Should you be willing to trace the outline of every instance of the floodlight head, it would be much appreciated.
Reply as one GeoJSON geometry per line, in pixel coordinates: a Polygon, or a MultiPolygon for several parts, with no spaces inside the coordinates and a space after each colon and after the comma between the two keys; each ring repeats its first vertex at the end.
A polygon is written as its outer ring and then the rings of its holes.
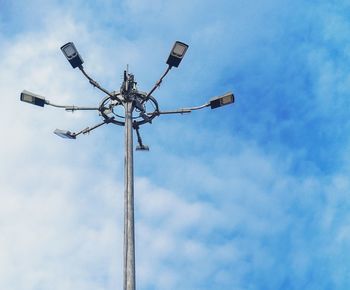
{"type": "Polygon", "coordinates": [[[61,49],[63,53],[72,66],[73,68],[80,67],[81,67],[84,61],[83,60],[77,50],[73,42],[69,42],[67,43],[61,47],[61,49]]]}
{"type": "Polygon", "coordinates": [[[170,67],[178,67],[188,48],[188,45],[182,42],[178,41],[176,41],[172,49],[168,58],[167,63],[170,67]]]}
{"type": "Polygon", "coordinates": [[[76,135],[75,134],[70,132],[71,131],[59,130],[61,129],[56,129],[54,132],[54,134],[58,135],[60,137],[67,139],[76,139],[76,135]]]}
{"type": "Polygon", "coordinates": [[[211,109],[213,109],[226,105],[233,103],[234,103],[234,96],[232,92],[229,92],[221,96],[215,98],[210,101],[210,105],[211,109]]]}
{"type": "Polygon", "coordinates": [[[20,99],[21,101],[29,103],[35,105],[43,107],[46,103],[46,101],[44,97],[38,95],[25,90],[21,92],[20,99]]]}

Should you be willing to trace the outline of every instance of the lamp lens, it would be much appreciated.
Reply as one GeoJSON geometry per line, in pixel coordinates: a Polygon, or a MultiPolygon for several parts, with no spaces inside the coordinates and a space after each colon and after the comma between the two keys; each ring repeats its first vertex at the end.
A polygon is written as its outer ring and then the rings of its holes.
{"type": "Polygon", "coordinates": [[[232,103],[233,99],[233,96],[232,95],[228,95],[228,96],[223,97],[221,100],[222,105],[226,105],[227,104],[232,103]]]}
{"type": "Polygon", "coordinates": [[[180,44],[176,44],[173,50],[173,54],[179,57],[182,57],[184,54],[187,48],[187,47],[180,44]]]}
{"type": "Polygon", "coordinates": [[[26,94],[22,94],[22,100],[25,102],[34,103],[34,98],[31,96],[26,94]]]}
{"type": "Polygon", "coordinates": [[[71,45],[69,45],[65,47],[64,50],[65,53],[68,58],[71,58],[76,55],[76,51],[74,47],[71,45]]]}

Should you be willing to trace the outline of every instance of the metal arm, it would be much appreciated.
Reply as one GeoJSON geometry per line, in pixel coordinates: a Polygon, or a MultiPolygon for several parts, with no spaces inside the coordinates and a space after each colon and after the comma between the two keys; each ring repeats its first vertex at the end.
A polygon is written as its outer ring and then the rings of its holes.
{"type": "Polygon", "coordinates": [[[137,151],[149,151],[149,147],[148,146],[143,144],[141,136],[139,131],[139,127],[135,121],[134,120],[133,127],[135,129],[137,136],[138,146],[136,148],[137,151]]]}
{"type": "MultiPolygon", "coordinates": [[[[63,134],[58,134],[56,133],[58,135],[65,138],[75,139],[78,135],[82,134],[86,135],[85,134],[89,133],[93,130],[105,124],[107,124],[111,122],[114,118],[115,117],[111,117],[110,119],[105,120],[102,122],[95,125],[91,127],[86,127],[86,128],[82,130],[77,133],[73,133],[69,131],[67,131],[63,134]]],[[[64,132],[61,130],[56,129],[56,131],[55,132],[59,131],[64,132]]]]}
{"type": "Polygon", "coordinates": [[[167,75],[171,68],[170,64],[168,67],[161,77],[155,84],[148,94],[146,96],[146,100],[150,97],[153,92],[158,88],[166,75],[167,75]]]}
{"type": "Polygon", "coordinates": [[[71,112],[78,110],[99,110],[99,108],[97,107],[81,107],[75,106],[59,105],[52,103],[47,100],[45,100],[45,104],[48,105],[59,108],[63,108],[67,111],[73,111],[71,112]]]}
{"type": "MultiPolygon", "coordinates": [[[[105,120],[102,122],[97,124],[90,128],[91,127],[87,127],[79,132],[73,135],[77,136],[82,133],[82,134],[86,134],[99,127],[110,122],[110,120],[105,120]]],[[[113,119],[115,118],[110,118],[113,119]]]]}
{"type": "Polygon", "coordinates": [[[93,80],[85,71],[82,66],[79,66],[80,71],[82,72],[85,77],[89,80],[90,84],[96,87],[100,90],[105,93],[113,99],[117,99],[120,103],[122,101],[116,96],[112,94],[107,90],[100,86],[97,81],[93,80]]]}
{"type": "Polygon", "coordinates": [[[193,111],[202,109],[210,106],[210,103],[206,103],[206,104],[199,106],[187,108],[177,109],[179,110],[167,111],[161,111],[157,112],[158,115],[171,114],[180,114],[191,113],[193,111]]]}

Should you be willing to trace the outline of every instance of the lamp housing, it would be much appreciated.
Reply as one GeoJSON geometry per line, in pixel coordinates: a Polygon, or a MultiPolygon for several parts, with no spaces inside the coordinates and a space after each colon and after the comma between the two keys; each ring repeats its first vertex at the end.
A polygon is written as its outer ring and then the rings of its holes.
{"type": "Polygon", "coordinates": [[[210,105],[211,109],[213,109],[224,106],[229,104],[234,103],[234,96],[232,92],[229,92],[221,96],[217,97],[216,97],[210,101],[210,105]]]}
{"type": "Polygon", "coordinates": [[[76,135],[73,133],[72,133],[69,131],[57,129],[54,132],[54,134],[58,135],[60,137],[67,139],[76,139],[76,135]]]}
{"type": "Polygon", "coordinates": [[[136,151],[149,151],[149,147],[146,145],[140,145],[136,146],[136,151]]]}
{"type": "Polygon", "coordinates": [[[176,41],[173,47],[167,60],[167,64],[171,67],[178,67],[186,52],[188,48],[188,45],[182,42],[178,41],[176,41]]]}
{"type": "Polygon", "coordinates": [[[21,101],[25,102],[38,106],[45,107],[43,106],[47,103],[44,97],[41,96],[30,92],[25,90],[24,89],[21,93],[20,98],[21,101]]]}
{"type": "Polygon", "coordinates": [[[77,50],[73,42],[69,42],[67,43],[61,47],[61,50],[65,56],[72,66],[73,68],[80,67],[81,67],[84,62],[77,50]]]}

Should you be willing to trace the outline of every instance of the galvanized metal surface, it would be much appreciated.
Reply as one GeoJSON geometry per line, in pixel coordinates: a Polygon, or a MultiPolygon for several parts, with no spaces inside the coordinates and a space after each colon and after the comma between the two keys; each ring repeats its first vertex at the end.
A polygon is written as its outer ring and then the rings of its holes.
{"type": "Polygon", "coordinates": [[[125,173],[124,210],[124,286],[124,290],[135,290],[135,247],[134,214],[134,184],[133,177],[134,179],[133,170],[133,138],[132,115],[133,106],[131,100],[124,103],[125,109],[125,162],[124,167],[125,173]]]}

